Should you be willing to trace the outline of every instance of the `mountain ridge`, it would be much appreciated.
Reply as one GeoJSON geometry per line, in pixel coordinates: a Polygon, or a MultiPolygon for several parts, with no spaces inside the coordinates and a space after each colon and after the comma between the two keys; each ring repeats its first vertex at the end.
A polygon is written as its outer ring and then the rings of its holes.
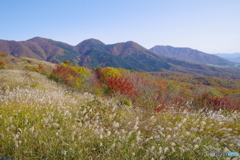
{"type": "Polygon", "coordinates": [[[162,56],[155,53],[145,48],[139,44],[133,41],[130,41],[113,44],[105,44],[99,40],[93,38],[85,40],[81,42],[75,46],[70,45],[66,43],[45,38],[39,37],[35,37],[25,41],[10,41],[0,40],[0,51],[7,53],[16,57],[23,56],[51,62],[56,63],[60,63],[64,60],[69,60],[73,63],[77,63],[82,66],[89,68],[95,68],[99,66],[104,67],[113,67],[139,71],[144,72],[174,71],[186,73],[209,75],[236,74],[240,74],[238,70],[226,68],[219,68],[185,61],[174,58],[162,56]]]}
{"type": "Polygon", "coordinates": [[[228,54],[224,53],[217,53],[213,55],[216,55],[223,58],[228,60],[232,62],[240,63],[240,53],[232,53],[228,54]]]}
{"type": "Polygon", "coordinates": [[[215,55],[208,54],[198,50],[185,47],[176,47],[168,46],[159,45],[152,47],[150,50],[159,55],[161,55],[167,57],[176,58],[182,60],[183,60],[194,63],[207,64],[223,66],[227,66],[234,67],[235,65],[235,63],[229,61],[223,58],[219,57],[215,55]]]}

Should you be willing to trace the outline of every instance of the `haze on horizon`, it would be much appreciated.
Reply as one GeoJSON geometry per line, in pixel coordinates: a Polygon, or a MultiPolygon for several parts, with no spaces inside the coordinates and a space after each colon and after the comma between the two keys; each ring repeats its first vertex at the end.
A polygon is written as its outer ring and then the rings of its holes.
{"type": "Polygon", "coordinates": [[[67,1],[63,0],[46,0],[36,1],[26,0],[22,1],[14,0],[11,1],[5,1],[1,2],[0,19],[2,23],[0,28],[0,39],[22,41],[38,36],[68,43],[72,45],[76,45],[85,39],[94,38],[99,40],[106,44],[110,44],[132,40],[149,49],[156,45],[168,45],[176,47],[187,47],[209,53],[233,53],[240,52],[240,9],[240,0],[204,0],[200,1],[184,0],[148,0],[103,0],[99,1],[93,0],[71,0],[67,1]]]}

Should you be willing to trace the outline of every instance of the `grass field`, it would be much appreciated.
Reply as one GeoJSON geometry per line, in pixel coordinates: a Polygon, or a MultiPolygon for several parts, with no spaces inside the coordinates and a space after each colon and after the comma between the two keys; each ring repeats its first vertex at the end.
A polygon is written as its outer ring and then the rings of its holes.
{"type": "Polygon", "coordinates": [[[100,98],[86,92],[82,93],[74,91],[49,79],[43,75],[33,72],[18,70],[0,70],[0,157],[5,157],[17,159],[90,159],[161,159],[229,159],[232,157],[211,157],[210,152],[240,152],[240,113],[217,111],[219,112],[188,112],[184,110],[176,112],[172,110],[164,113],[144,112],[139,108],[132,106],[128,106],[120,105],[117,98],[100,98]]]}

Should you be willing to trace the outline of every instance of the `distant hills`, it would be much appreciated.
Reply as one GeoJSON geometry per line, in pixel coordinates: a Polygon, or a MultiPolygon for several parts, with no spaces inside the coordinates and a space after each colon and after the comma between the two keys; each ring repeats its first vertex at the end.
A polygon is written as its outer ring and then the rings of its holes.
{"type": "Polygon", "coordinates": [[[49,39],[39,37],[35,37],[26,41],[12,41],[0,40],[0,51],[16,57],[20,57],[22,56],[55,63],[60,63],[64,60],[69,60],[73,63],[77,63],[81,66],[84,66],[88,68],[105,67],[109,66],[113,67],[139,71],[144,72],[174,71],[178,72],[214,76],[222,76],[240,75],[240,70],[220,67],[216,67],[205,65],[203,64],[210,64],[220,66],[225,66],[232,67],[236,66],[236,63],[230,62],[217,56],[211,55],[187,48],[187,49],[176,48],[168,46],[162,47],[156,46],[149,50],[138,44],[132,41],[107,45],[96,39],[91,39],[85,40],[75,46],[72,46],[66,43],[49,39]]]}
{"type": "Polygon", "coordinates": [[[240,63],[240,53],[225,54],[223,53],[215,53],[217,54],[213,54],[218,56],[224,58],[232,62],[235,62],[240,63]]]}
{"type": "Polygon", "coordinates": [[[196,50],[189,48],[183,48],[168,46],[163,46],[157,45],[159,46],[155,46],[152,48],[150,50],[159,55],[167,57],[176,58],[182,60],[184,60],[190,62],[204,64],[208,64],[220,66],[235,67],[236,65],[236,63],[232,62],[229,61],[216,55],[209,54],[196,50]]]}

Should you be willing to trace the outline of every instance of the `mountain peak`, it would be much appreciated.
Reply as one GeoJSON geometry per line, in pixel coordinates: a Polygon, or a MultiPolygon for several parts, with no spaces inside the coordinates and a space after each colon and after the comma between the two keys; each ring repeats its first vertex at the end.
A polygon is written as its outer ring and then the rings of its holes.
{"type": "Polygon", "coordinates": [[[35,36],[37,37],[34,37],[26,41],[40,40],[41,39],[47,40],[47,38],[42,38],[44,37],[35,36]]]}
{"type": "Polygon", "coordinates": [[[98,44],[105,45],[104,43],[97,39],[91,38],[86,40],[85,40],[79,43],[77,46],[82,45],[94,44],[98,44]]]}
{"type": "Polygon", "coordinates": [[[37,37],[34,37],[26,41],[37,42],[38,43],[39,42],[48,41],[52,40],[50,39],[44,38],[36,36],[37,37]]]}
{"type": "Polygon", "coordinates": [[[136,42],[132,41],[128,41],[125,43],[130,44],[138,44],[136,42]]]}
{"type": "Polygon", "coordinates": [[[125,47],[129,47],[141,50],[148,50],[146,48],[137,43],[133,41],[128,41],[125,43],[125,47]]]}

